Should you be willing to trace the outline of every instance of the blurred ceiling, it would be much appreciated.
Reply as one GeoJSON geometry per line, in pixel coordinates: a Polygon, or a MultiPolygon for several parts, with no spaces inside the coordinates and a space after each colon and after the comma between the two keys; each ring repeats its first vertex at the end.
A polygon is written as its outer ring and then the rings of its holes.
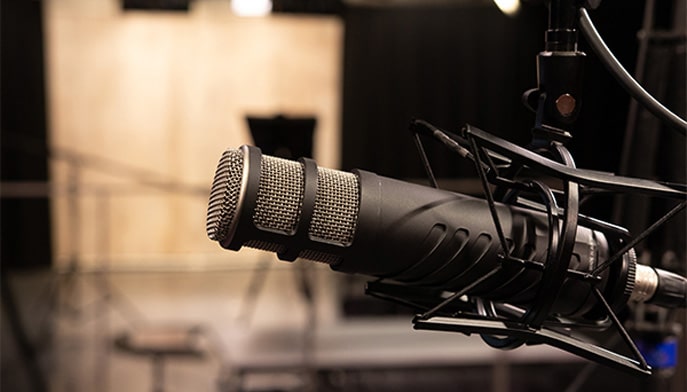
{"type": "MultiPolygon", "coordinates": [[[[310,14],[340,14],[346,5],[354,6],[385,7],[426,6],[450,6],[484,4],[490,4],[494,0],[272,0],[272,13],[279,13],[310,14]]],[[[188,11],[191,3],[198,0],[121,0],[123,10],[172,11],[188,11]]],[[[229,2],[232,0],[216,0],[229,2]]]]}

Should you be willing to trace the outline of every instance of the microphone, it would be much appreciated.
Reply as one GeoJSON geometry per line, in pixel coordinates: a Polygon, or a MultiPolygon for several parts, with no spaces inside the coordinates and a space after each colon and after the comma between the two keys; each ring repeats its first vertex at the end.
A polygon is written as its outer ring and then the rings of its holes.
{"type": "MultiPolygon", "coordinates": [[[[224,152],[217,167],[210,195],[206,225],[208,237],[226,249],[237,251],[244,246],[275,252],[281,260],[291,261],[302,258],[329,264],[333,270],[390,279],[406,285],[458,292],[489,273],[488,277],[469,289],[466,295],[526,308],[535,298],[542,279],[542,272],[519,265],[504,264],[500,269],[503,253],[487,202],[482,199],[385,177],[361,170],[346,172],[319,167],[313,160],[305,158],[294,161],[263,155],[257,147],[244,146],[224,152]]],[[[684,307],[687,302],[687,279],[676,274],[636,263],[635,252],[631,249],[609,268],[599,273],[599,280],[593,285],[582,280],[566,278],[550,312],[557,316],[593,321],[599,315],[592,287],[599,288],[615,312],[632,300],[670,307],[684,307]]],[[[546,212],[496,202],[496,210],[509,246],[509,254],[520,259],[545,262],[548,244],[548,221],[546,212]]],[[[612,237],[599,230],[578,226],[570,268],[581,273],[590,273],[620,246],[612,237]]]]}

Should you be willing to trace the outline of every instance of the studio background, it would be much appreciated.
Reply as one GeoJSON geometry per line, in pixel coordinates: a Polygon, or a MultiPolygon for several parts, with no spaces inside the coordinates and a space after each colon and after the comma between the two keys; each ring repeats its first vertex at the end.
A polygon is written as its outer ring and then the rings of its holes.
{"type": "MultiPolygon", "coordinates": [[[[310,2],[301,8],[275,1],[275,12],[265,17],[239,17],[225,0],[152,2],[157,6],[182,4],[182,10],[143,10],[115,0],[55,0],[18,2],[2,0],[2,260],[3,274],[2,353],[2,388],[8,390],[93,391],[150,391],[156,379],[151,358],[119,351],[112,341],[123,333],[149,327],[200,328],[204,341],[203,357],[166,360],[163,381],[167,391],[229,391],[240,378],[244,390],[303,390],[311,343],[332,372],[322,376],[331,390],[455,390],[531,391],[564,390],[587,363],[556,349],[540,346],[505,352],[489,349],[477,337],[413,331],[408,314],[362,297],[364,279],[336,275],[323,265],[303,266],[313,278],[314,300],[304,298],[295,268],[258,251],[226,252],[206,238],[205,225],[208,192],[221,151],[253,142],[245,116],[315,116],[313,156],[320,166],[347,170],[359,168],[402,179],[423,181],[424,171],[407,129],[411,119],[420,118],[455,132],[466,122],[519,144],[529,142],[533,116],[520,104],[521,93],[536,86],[535,55],[542,49],[546,18],[545,6],[525,3],[517,17],[506,16],[489,1],[310,2]],[[240,375],[240,369],[264,370],[240,375]]],[[[581,42],[581,49],[588,52],[582,114],[570,147],[579,167],[617,172],[630,99],[581,42]]],[[[607,44],[627,69],[634,70],[645,2],[605,2],[591,14],[607,44]]],[[[463,193],[479,193],[473,167],[436,144],[428,149],[438,176],[463,193]]],[[[616,370],[597,368],[586,384],[587,391],[622,387],[631,392],[649,387],[616,370]]],[[[613,219],[613,199],[586,206],[596,218],[613,219]]],[[[687,371],[682,361],[675,377],[660,390],[681,391],[687,371]]],[[[669,106],[684,117],[684,79],[666,88],[683,89],[682,100],[670,101],[669,106]]],[[[677,232],[677,263],[684,259],[684,236],[677,232]]],[[[658,19],[671,22],[672,9],[659,6],[658,19]]],[[[661,145],[680,146],[680,140],[664,139],[661,145]]],[[[684,183],[684,170],[669,175],[684,183]]]]}

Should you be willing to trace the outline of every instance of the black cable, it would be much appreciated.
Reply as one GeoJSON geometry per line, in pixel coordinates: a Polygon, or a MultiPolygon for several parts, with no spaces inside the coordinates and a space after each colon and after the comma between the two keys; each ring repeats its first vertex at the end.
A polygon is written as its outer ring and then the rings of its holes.
{"type": "Polygon", "coordinates": [[[629,74],[615,57],[606,45],[596,29],[586,9],[580,7],[580,12],[579,23],[582,31],[592,48],[605,66],[627,92],[647,109],[664,122],[682,135],[686,135],[687,131],[687,122],[672,112],[664,106],[652,96],[629,74]]]}

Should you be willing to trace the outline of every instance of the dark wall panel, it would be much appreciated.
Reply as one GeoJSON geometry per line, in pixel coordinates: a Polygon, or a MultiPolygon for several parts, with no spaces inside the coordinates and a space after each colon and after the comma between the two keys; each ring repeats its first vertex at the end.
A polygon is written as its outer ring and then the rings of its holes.
{"type": "MultiPolygon", "coordinates": [[[[1,17],[2,83],[0,141],[2,148],[0,168],[2,182],[48,181],[47,145],[47,124],[45,90],[42,3],[38,1],[19,1],[3,0],[1,17]]],[[[2,267],[31,267],[50,265],[51,254],[50,213],[48,197],[27,199],[2,197],[0,211],[2,222],[1,230],[2,267]]]]}
{"type": "MultiPolygon", "coordinates": [[[[496,7],[446,5],[442,6],[384,7],[349,7],[344,14],[345,26],[343,113],[343,166],[347,169],[358,167],[397,177],[422,177],[424,173],[408,131],[408,123],[413,118],[421,118],[447,130],[458,131],[463,124],[468,123],[515,140],[529,140],[530,116],[519,103],[522,92],[534,86],[536,79],[535,56],[541,45],[544,9],[532,9],[515,19],[504,16],[496,7]]],[[[437,164],[438,176],[468,175],[472,168],[437,146],[431,146],[429,153],[437,164]]]]}
{"type": "MultiPolygon", "coordinates": [[[[349,6],[344,12],[345,38],[343,81],[343,138],[342,161],[345,169],[362,168],[401,178],[424,177],[424,172],[408,130],[408,123],[413,118],[421,118],[447,130],[458,131],[466,122],[518,144],[528,143],[534,116],[521,103],[522,92],[536,86],[536,55],[543,49],[548,10],[542,5],[525,5],[514,19],[503,15],[495,6],[481,5],[435,4],[398,7],[349,6]]],[[[629,98],[589,51],[584,40],[580,37],[580,48],[587,52],[583,106],[573,142],[569,146],[581,167],[613,171],[617,169],[629,98]]],[[[609,45],[627,68],[633,71],[637,47],[636,34],[640,27],[642,4],[604,5],[591,14],[609,45]]],[[[435,144],[428,151],[440,177],[474,176],[474,167],[435,144]]]]}

